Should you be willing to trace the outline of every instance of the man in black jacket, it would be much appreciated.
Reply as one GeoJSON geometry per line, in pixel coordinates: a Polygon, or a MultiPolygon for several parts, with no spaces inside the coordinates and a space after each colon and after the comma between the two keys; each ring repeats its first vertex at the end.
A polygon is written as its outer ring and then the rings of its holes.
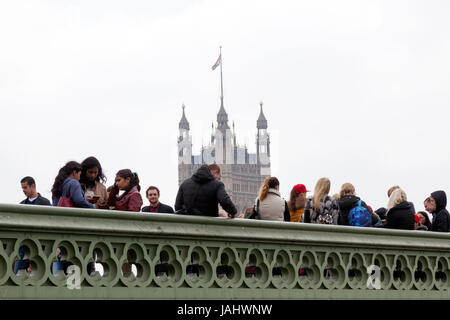
{"type": "Polygon", "coordinates": [[[26,199],[20,202],[20,204],[42,205],[51,205],[49,200],[44,197],[41,196],[36,190],[36,186],[34,178],[33,178],[29,176],[25,177],[20,181],[23,192],[27,197],[26,199]]]}
{"type": "Polygon", "coordinates": [[[447,201],[445,192],[440,190],[435,192],[431,193],[431,196],[426,199],[424,203],[425,209],[433,215],[431,231],[444,232],[450,232],[450,215],[446,208],[447,201]]]}
{"type": "Polygon", "coordinates": [[[208,165],[202,165],[192,177],[187,179],[180,185],[176,199],[175,207],[176,213],[182,213],[190,215],[194,215],[218,217],[218,203],[229,215],[229,217],[234,218],[234,216],[237,212],[236,208],[226,191],[223,183],[215,178],[212,174],[208,165]]]}
{"type": "Polygon", "coordinates": [[[143,207],[141,211],[143,212],[164,213],[174,213],[174,212],[173,208],[169,206],[159,202],[160,192],[158,188],[154,186],[150,186],[147,190],[146,192],[146,196],[149,201],[150,205],[148,206],[143,207]]]}

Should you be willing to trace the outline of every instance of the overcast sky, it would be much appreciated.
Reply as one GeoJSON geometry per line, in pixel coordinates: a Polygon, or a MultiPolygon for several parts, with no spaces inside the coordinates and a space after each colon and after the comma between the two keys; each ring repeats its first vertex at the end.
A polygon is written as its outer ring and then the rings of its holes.
{"type": "Polygon", "coordinates": [[[235,122],[238,143],[255,152],[256,121],[259,114],[259,102],[263,101],[271,138],[272,174],[280,179],[281,194],[287,199],[293,185],[303,183],[312,191],[318,178],[329,177],[332,184],[331,194],[338,192],[343,182],[353,183],[359,196],[375,209],[387,204],[387,188],[399,184],[418,209],[423,209],[423,200],[432,192],[440,189],[450,192],[450,127],[449,116],[450,94],[450,6],[449,1],[245,1],[239,0],[177,1],[1,1],[0,6],[0,101],[1,119],[0,136],[2,176],[0,203],[17,203],[25,198],[20,187],[20,178],[30,175],[36,179],[38,191],[47,198],[58,170],[69,160],[81,161],[91,155],[99,158],[110,186],[118,169],[129,168],[140,175],[143,196],[148,185],[157,185],[161,190],[161,202],[173,205],[178,187],[177,154],[178,124],[184,102],[193,140],[193,154],[199,154],[202,143],[208,143],[220,104],[220,70],[211,71],[222,45],[225,106],[231,124],[235,122]]]}

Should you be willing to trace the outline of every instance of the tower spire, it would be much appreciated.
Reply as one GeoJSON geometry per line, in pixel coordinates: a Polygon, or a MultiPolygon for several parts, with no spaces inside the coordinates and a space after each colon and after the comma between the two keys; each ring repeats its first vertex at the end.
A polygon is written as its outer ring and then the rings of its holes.
{"type": "Polygon", "coordinates": [[[183,111],[181,121],[180,119],[179,125],[179,129],[183,129],[190,130],[189,125],[189,123],[186,118],[185,113],[185,106],[183,102],[182,107],[183,111]]]}
{"type": "Polygon", "coordinates": [[[261,100],[260,105],[260,112],[259,116],[257,120],[257,129],[267,129],[267,121],[264,115],[263,110],[263,103],[261,100]]]}

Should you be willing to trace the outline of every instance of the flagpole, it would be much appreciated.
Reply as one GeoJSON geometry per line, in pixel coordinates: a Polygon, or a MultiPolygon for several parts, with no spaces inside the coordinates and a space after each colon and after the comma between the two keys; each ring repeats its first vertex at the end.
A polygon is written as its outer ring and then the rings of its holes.
{"type": "Polygon", "coordinates": [[[223,62],[221,48],[222,48],[220,45],[220,72],[221,88],[221,103],[223,106],[223,85],[222,70],[222,66],[223,62]]]}

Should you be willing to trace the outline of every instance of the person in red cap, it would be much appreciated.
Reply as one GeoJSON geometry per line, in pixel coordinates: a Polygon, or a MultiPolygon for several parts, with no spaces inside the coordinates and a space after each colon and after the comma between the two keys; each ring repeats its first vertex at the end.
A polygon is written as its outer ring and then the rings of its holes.
{"type": "Polygon", "coordinates": [[[289,210],[290,214],[290,222],[304,222],[304,213],[306,201],[306,193],[310,191],[306,189],[305,184],[298,184],[293,187],[290,193],[290,199],[288,203],[289,210]]]}
{"type": "Polygon", "coordinates": [[[414,222],[415,230],[425,231],[428,231],[428,228],[424,225],[421,222],[420,216],[417,212],[417,214],[414,214],[415,224],[414,222]]]}

